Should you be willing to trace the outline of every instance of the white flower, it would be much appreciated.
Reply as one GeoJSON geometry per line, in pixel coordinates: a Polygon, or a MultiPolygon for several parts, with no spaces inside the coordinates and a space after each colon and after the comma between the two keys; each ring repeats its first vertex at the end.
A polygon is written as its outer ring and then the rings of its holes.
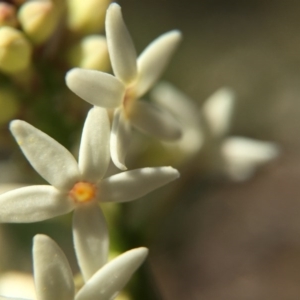
{"type": "MultiPolygon", "coordinates": [[[[120,291],[127,283],[133,274],[144,261],[148,253],[147,248],[137,248],[126,252],[106,264],[95,273],[75,295],[75,290],[72,272],[66,257],[58,245],[52,239],[45,235],[37,235],[34,237],[33,254],[33,260],[35,287],[38,300],[52,300],[56,299],[73,300],[110,300],[115,298],[120,291]]],[[[18,299],[16,298],[9,298],[3,297],[3,299],[18,299]]]]}
{"type": "Polygon", "coordinates": [[[222,88],[217,91],[206,100],[200,109],[196,106],[194,102],[185,95],[170,84],[166,83],[160,83],[151,93],[153,100],[170,111],[180,121],[183,131],[182,138],[178,141],[172,143],[168,143],[167,147],[175,149],[178,157],[178,151],[182,152],[188,158],[194,157],[202,158],[201,164],[202,169],[205,164],[209,171],[226,173],[232,180],[246,180],[253,174],[256,168],[270,161],[279,155],[279,148],[275,143],[260,141],[244,137],[232,136],[227,137],[230,128],[234,105],[234,94],[230,88],[222,88]]]}
{"type": "Polygon", "coordinates": [[[271,142],[261,141],[243,137],[233,137],[235,136],[226,138],[222,144],[221,151],[225,164],[226,169],[231,178],[238,181],[245,180],[249,178],[254,174],[255,168],[275,158],[279,155],[279,149],[276,144],[271,142]]]}
{"type": "Polygon", "coordinates": [[[118,168],[125,170],[125,158],[130,136],[131,129],[131,125],[142,131],[153,135],[162,139],[169,140],[178,139],[181,134],[181,130],[175,119],[170,115],[153,104],[143,101],[135,101],[144,95],[153,85],[159,77],[165,68],[181,39],[181,35],[179,31],[175,30],[165,33],[151,43],[137,59],[134,46],[128,31],[122,17],[120,6],[113,2],[107,11],[106,20],[106,31],[109,53],[115,77],[109,74],[93,70],[87,70],[75,68],[68,72],[66,79],[67,84],[70,89],[79,96],[88,102],[94,105],[107,108],[116,108],[113,121],[111,141],[111,153],[112,159],[118,168]]]}
{"type": "MultiPolygon", "coordinates": [[[[19,120],[12,121],[10,128],[23,152],[31,164],[39,174],[53,186],[41,185],[26,187],[10,191],[0,195],[0,222],[34,222],[48,219],[74,210],[73,229],[76,233],[74,237],[76,245],[77,241],[76,234],[84,236],[90,245],[89,250],[95,261],[91,271],[87,265],[83,274],[88,277],[106,261],[107,255],[104,250],[102,256],[98,254],[99,248],[106,249],[108,241],[106,225],[100,209],[98,203],[109,202],[124,202],[134,200],[163,185],[173,180],[179,176],[178,171],[170,167],[144,168],[125,172],[103,179],[110,160],[109,147],[109,139],[110,129],[108,116],[106,110],[101,108],[92,108],[88,115],[84,127],[80,147],[78,163],[68,150],[44,133],[27,123],[19,120]],[[103,237],[102,239],[95,238],[100,232],[103,237]]],[[[79,262],[84,265],[84,258],[79,262]]],[[[78,245],[79,254],[81,245],[78,245]]]]}

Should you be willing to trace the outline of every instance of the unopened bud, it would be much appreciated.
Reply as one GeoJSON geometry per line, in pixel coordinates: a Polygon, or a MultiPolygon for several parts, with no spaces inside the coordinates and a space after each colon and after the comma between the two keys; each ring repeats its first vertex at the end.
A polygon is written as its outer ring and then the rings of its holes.
{"type": "Polygon", "coordinates": [[[70,29],[74,32],[81,34],[89,34],[96,33],[103,29],[104,25],[105,14],[109,4],[111,0],[67,0],[68,10],[68,25],[70,29]]]}
{"type": "Polygon", "coordinates": [[[16,73],[21,71],[25,69],[30,65],[31,61],[32,46],[25,36],[22,32],[16,29],[6,26],[0,28],[0,68],[3,72],[12,73],[16,73]]]}
{"type": "Polygon", "coordinates": [[[87,69],[93,69],[101,71],[108,71],[110,67],[110,63],[109,58],[107,45],[105,37],[100,35],[92,35],[84,38],[78,43],[73,46],[68,52],[67,59],[68,57],[69,62],[72,67],[79,67],[87,69]]]}
{"type": "Polygon", "coordinates": [[[32,41],[32,42],[36,44],[40,44],[44,42],[52,35],[58,24],[60,15],[60,11],[56,5],[52,1],[48,0],[36,0],[24,3],[21,7],[18,14],[19,20],[24,31],[32,41]]]}
{"type": "Polygon", "coordinates": [[[16,11],[14,6],[10,4],[2,2],[0,2],[0,26],[7,26],[16,27],[18,23],[16,15],[16,11]]]}

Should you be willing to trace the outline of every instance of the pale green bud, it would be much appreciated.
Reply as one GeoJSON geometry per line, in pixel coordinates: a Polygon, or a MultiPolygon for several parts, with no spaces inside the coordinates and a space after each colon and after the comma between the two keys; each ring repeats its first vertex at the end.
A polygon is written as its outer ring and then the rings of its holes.
{"type": "Polygon", "coordinates": [[[0,2],[0,26],[8,26],[15,27],[18,25],[18,21],[16,15],[16,11],[14,6],[10,4],[2,2],[0,2]]]}
{"type": "Polygon", "coordinates": [[[90,34],[98,32],[104,28],[104,22],[106,11],[111,0],[67,0],[68,10],[68,17],[67,21],[68,23],[68,27],[74,32],[81,34],[90,34]]]}
{"type": "Polygon", "coordinates": [[[24,31],[33,43],[40,44],[46,41],[53,33],[57,26],[59,22],[60,16],[60,8],[51,1],[49,0],[35,0],[24,3],[21,7],[19,11],[18,16],[20,23],[24,31]]]}
{"type": "Polygon", "coordinates": [[[0,28],[0,70],[4,72],[11,73],[16,73],[21,71],[25,69],[30,65],[31,61],[32,47],[30,43],[22,32],[16,29],[6,26],[0,28]]]}
{"type": "Polygon", "coordinates": [[[71,66],[75,67],[79,67],[87,69],[93,69],[101,71],[108,71],[110,67],[110,62],[109,58],[107,45],[105,37],[100,35],[91,35],[84,38],[78,43],[71,47],[67,54],[67,58],[71,66]]]}
{"type": "Polygon", "coordinates": [[[11,90],[7,88],[4,88],[0,89],[0,124],[3,124],[16,117],[16,116],[19,111],[20,105],[17,97],[13,90],[11,90]]]}

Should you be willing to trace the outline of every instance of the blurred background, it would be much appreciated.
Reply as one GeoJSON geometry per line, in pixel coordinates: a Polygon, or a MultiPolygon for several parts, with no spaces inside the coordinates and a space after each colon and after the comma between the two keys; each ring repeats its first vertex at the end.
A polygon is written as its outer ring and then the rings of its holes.
{"type": "Polygon", "coordinates": [[[243,183],[199,183],[196,178],[189,185],[179,204],[171,211],[157,235],[150,257],[152,268],[162,299],[300,299],[300,195],[299,186],[300,174],[299,135],[300,117],[300,21],[299,17],[300,5],[299,1],[263,0],[238,0],[158,1],[153,0],[136,1],[132,0],[122,2],[126,20],[139,50],[160,33],[175,28],[182,29],[184,40],[164,76],[200,104],[219,87],[228,86],[235,90],[237,98],[231,133],[264,140],[276,141],[280,146],[282,153],[277,160],[259,170],[253,178],[243,183]]]}
{"type": "MultiPolygon", "coordinates": [[[[194,172],[190,174],[184,167],[179,192],[175,182],[163,190],[152,195],[150,200],[163,201],[165,193],[167,199],[174,198],[158,223],[154,215],[150,214],[141,228],[153,228],[147,238],[134,240],[133,245],[142,239],[150,248],[148,272],[153,275],[151,285],[153,293],[150,299],[179,300],[185,299],[194,300],[203,299],[210,300],[233,299],[244,300],[274,299],[300,299],[300,139],[299,135],[300,121],[300,1],[266,0],[194,0],[185,2],[166,0],[128,0],[118,2],[122,7],[123,15],[139,54],[155,37],[174,28],[182,30],[184,39],[163,77],[189,96],[199,106],[215,91],[224,86],[232,88],[236,94],[236,101],[230,134],[240,135],[256,139],[276,142],[280,146],[281,156],[261,168],[248,181],[236,182],[222,178],[209,178],[194,172]]],[[[19,110],[12,116],[25,119],[54,137],[69,148],[76,146],[88,105],[64,90],[64,72],[74,65],[51,59],[51,55],[37,65],[46,78],[40,79],[49,91],[54,86],[59,86],[59,93],[46,93],[54,102],[30,102],[30,94],[38,95],[36,82],[27,95],[21,90],[26,102],[21,102],[19,110]],[[56,74],[55,67],[60,70],[56,74]]],[[[69,225],[71,221],[70,216],[36,225],[2,225],[0,265],[3,270],[18,269],[31,272],[30,246],[32,235],[42,232],[51,235],[68,254],[70,261],[75,265],[69,225]]],[[[41,179],[29,167],[8,132],[6,119],[1,128],[1,168],[0,179],[3,184],[20,183],[42,183],[41,179]]],[[[22,87],[23,83],[4,74],[2,83],[10,89],[17,82],[22,87]]],[[[140,199],[136,207],[145,206],[148,199],[140,199]]],[[[124,212],[129,211],[135,204],[125,204],[124,212]]],[[[146,166],[147,162],[145,158],[136,164],[146,166]]],[[[38,48],[34,54],[45,53],[43,48],[38,48]]]]}

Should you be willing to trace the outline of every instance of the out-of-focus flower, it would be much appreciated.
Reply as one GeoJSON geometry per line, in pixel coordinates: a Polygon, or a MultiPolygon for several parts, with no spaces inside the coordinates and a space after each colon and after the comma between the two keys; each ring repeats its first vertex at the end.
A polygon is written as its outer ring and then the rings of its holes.
{"type": "Polygon", "coordinates": [[[78,67],[86,69],[92,69],[102,71],[106,71],[110,69],[110,64],[107,45],[105,37],[101,35],[91,35],[84,38],[71,47],[67,54],[67,58],[69,62],[72,67],[78,67]]]}
{"type": "Polygon", "coordinates": [[[178,171],[170,167],[144,168],[125,172],[103,179],[110,160],[109,147],[110,125],[106,109],[94,108],[90,110],[84,126],[79,153],[79,161],[78,164],[70,152],[52,138],[24,121],[18,120],[12,121],[10,128],[21,149],[31,164],[41,176],[54,186],[43,185],[20,188],[0,195],[0,222],[34,222],[44,220],[75,210],[73,227],[77,227],[77,222],[81,225],[80,218],[76,219],[76,214],[87,213],[86,219],[97,228],[102,214],[98,206],[98,202],[124,202],[136,199],[158,188],[179,177],[178,171]]]}
{"type": "Polygon", "coordinates": [[[18,25],[18,21],[16,15],[16,10],[14,6],[8,3],[1,2],[0,5],[0,26],[6,26],[15,27],[18,25]]]}
{"type": "Polygon", "coordinates": [[[97,33],[103,29],[104,25],[105,13],[108,6],[111,1],[109,0],[84,0],[86,1],[78,0],[67,0],[68,11],[67,18],[68,27],[69,27],[71,31],[81,34],[90,34],[97,33]]]}
{"type": "MultiPolygon", "coordinates": [[[[15,297],[24,298],[36,298],[34,284],[33,276],[31,274],[12,271],[4,273],[0,276],[0,295],[6,296],[12,297],[17,298],[15,297]]],[[[1,296],[0,296],[0,300],[3,298],[1,296]]],[[[12,299],[10,298],[4,298],[5,299],[12,299]]]]}
{"type": "Polygon", "coordinates": [[[17,73],[24,70],[30,65],[31,61],[32,47],[30,43],[22,32],[16,29],[6,26],[0,27],[0,70],[7,73],[17,73]]]}
{"type": "Polygon", "coordinates": [[[232,136],[228,137],[234,105],[234,94],[230,89],[226,88],[220,89],[207,99],[200,110],[194,102],[185,95],[170,84],[166,83],[160,83],[151,93],[153,100],[173,113],[182,125],[183,131],[182,138],[178,141],[166,144],[170,151],[176,151],[176,158],[180,157],[179,152],[181,152],[181,157],[182,161],[194,159],[200,161],[202,170],[214,173],[224,173],[234,180],[246,180],[253,174],[256,168],[276,158],[279,154],[279,148],[275,143],[265,142],[243,137],[232,136]]]}
{"type": "Polygon", "coordinates": [[[279,148],[275,143],[255,140],[253,139],[242,137],[229,137],[222,142],[221,153],[224,160],[226,169],[231,178],[239,181],[248,179],[252,176],[256,168],[275,158],[279,155],[279,148]]]}
{"type": "Polygon", "coordinates": [[[18,18],[23,29],[32,42],[36,44],[40,44],[46,41],[53,33],[59,23],[60,17],[61,8],[59,4],[53,1],[49,0],[36,0],[32,1],[29,1],[23,4],[20,9],[18,13],[18,18]]]}
{"type": "Polygon", "coordinates": [[[34,277],[37,299],[42,300],[52,300],[56,299],[73,300],[107,300],[114,299],[130,279],[133,274],[144,261],[148,253],[147,248],[137,248],[126,252],[116,258],[105,265],[96,272],[75,295],[75,290],[72,272],[66,257],[57,244],[50,238],[44,235],[37,235],[34,237],[33,252],[33,257],[34,277]]]}
{"type": "Polygon", "coordinates": [[[15,117],[16,117],[17,113],[19,112],[20,106],[17,96],[13,90],[6,88],[1,88],[0,91],[0,108],[1,106],[0,115],[0,125],[7,123],[10,120],[15,117]]]}
{"type": "Polygon", "coordinates": [[[137,59],[135,49],[129,33],[123,20],[120,6],[114,3],[109,6],[106,17],[106,33],[109,53],[113,70],[116,77],[108,74],[91,70],[75,69],[69,71],[66,77],[66,81],[69,88],[79,96],[88,102],[94,105],[107,108],[116,108],[112,127],[111,144],[111,152],[112,160],[119,169],[126,170],[125,158],[130,139],[131,125],[142,131],[153,135],[162,139],[169,140],[179,139],[181,132],[179,125],[171,115],[163,111],[156,106],[144,101],[135,101],[144,95],[153,85],[162,73],[179,43],[181,39],[181,35],[179,31],[175,30],[164,34],[151,43],[137,59]]]}

